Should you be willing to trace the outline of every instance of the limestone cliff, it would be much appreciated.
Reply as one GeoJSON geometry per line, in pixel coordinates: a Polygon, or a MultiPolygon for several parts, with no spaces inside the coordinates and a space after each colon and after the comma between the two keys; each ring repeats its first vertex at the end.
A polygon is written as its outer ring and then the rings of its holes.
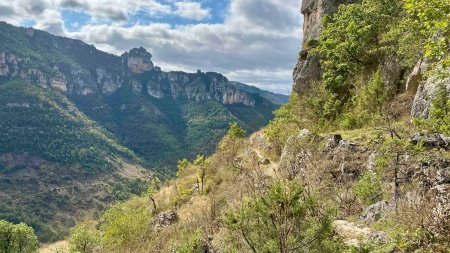
{"type": "MultiPolygon", "coordinates": [[[[31,55],[13,53],[6,50],[0,50],[0,84],[15,79],[21,79],[38,85],[42,87],[54,90],[72,97],[87,96],[109,96],[122,87],[132,87],[132,91],[137,95],[144,92],[153,97],[160,98],[169,96],[175,99],[184,98],[197,102],[205,100],[215,100],[225,105],[238,104],[249,106],[254,106],[255,102],[250,93],[234,85],[225,77],[218,73],[203,73],[199,71],[195,73],[173,72],[164,72],[151,61],[152,55],[143,48],[135,48],[125,53],[120,57],[109,55],[105,58],[105,53],[98,53],[95,48],[89,46],[87,54],[98,54],[97,59],[99,63],[91,66],[76,62],[64,63],[66,62],[43,63],[33,60],[31,55]]],[[[30,29],[23,33],[28,35],[30,29]]],[[[73,47],[65,43],[66,47],[73,47]]]]}
{"type": "Polygon", "coordinates": [[[331,15],[337,11],[339,5],[357,2],[354,0],[303,0],[301,9],[301,13],[304,15],[303,32],[303,42],[302,49],[299,55],[298,61],[293,73],[294,83],[293,90],[299,93],[303,92],[313,83],[320,80],[322,73],[319,58],[316,56],[310,54],[310,50],[317,45],[317,40],[321,32],[321,20],[326,15],[331,15]]]}
{"type": "MultiPolygon", "coordinates": [[[[439,69],[433,74],[429,75],[429,77],[422,80],[422,77],[425,70],[419,68],[421,67],[416,66],[419,70],[415,69],[411,74],[410,78],[421,78],[417,82],[418,87],[416,87],[417,92],[416,92],[411,114],[415,117],[419,117],[428,118],[433,99],[435,98],[438,86],[442,85],[447,91],[450,95],[450,75],[443,78],[439,78],[438,73],[439,69]]],[[[449,73],[450,69],[447,69],[445,72],[449,73]]]]}

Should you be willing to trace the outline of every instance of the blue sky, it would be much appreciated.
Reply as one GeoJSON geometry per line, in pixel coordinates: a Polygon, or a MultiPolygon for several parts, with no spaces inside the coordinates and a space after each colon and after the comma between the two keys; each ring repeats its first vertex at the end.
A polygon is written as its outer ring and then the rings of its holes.
{"type": "Polygon", "coordinates": [[[292,84],[292,73],[301,44],[302,17],[299,12],[301,0],[14,0],[0,0],[0,19],[13,24],[45,30],[54,34],[80,39],[102,50],[119,55],[132,48],[142,46],[152,53],[154,63],[166,70],[196,71],[197,69],[221,72],[231,80],[239,81],[257,86],[264,89],[286,94],[290,92],[292,84]]]}

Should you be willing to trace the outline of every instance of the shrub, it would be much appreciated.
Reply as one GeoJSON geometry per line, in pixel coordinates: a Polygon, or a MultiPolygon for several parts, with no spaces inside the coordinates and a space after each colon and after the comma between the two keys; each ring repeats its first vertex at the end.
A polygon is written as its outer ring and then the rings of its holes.
{"type": "Polygon", "coordinates": [[[365,205],[370,205],[376,202],[381,200],[383,195],[382,190],[381,181],[379,177],[376,173],[370,171],[363,174],[355,184],[354,186],[356,195],[360,198],[365,205]]]}
{"type": "Polygon", "coordinates": [[[0,220],[0,248],[2,253],[28,253],[35,252],[38,246],[38,240],[35,234],[33,229],[24,223],[17,224],[13,224],[4,220],[0,220]]]}
{"type": "Polygon", "coordinates": [[[71,231],[69,239],[69,247],[70,253],[90,253],[94,252],[94,248],[100,244],[100,237],[97,231],[92,223],[86,221],[80,224],[79,224],[71,231]]]}
{"type": "Polygon", "coordinates": [[[103,236],[103,241],[108,248],[120,249],[128,246],[146,237],[151,230],[152,217],[148,202],[143,198],[133,197],[133,198],[124,203],[120,203],[112,206],[103,216],[104,222],[101,227],[101,231],[103,236]]]}
{"type": "Polygon", "coordinates": [[[225,216],[224,222],[226,227],[240,235],[243,245],[253,252],[336,252],[341,246],[339,241],[334,240],[330,216],[319,211],[315,201],[306,194],[298,182],[293,182],[281,181],[272,185],[265,194],[245,202],[241,207],[225,216]]]}

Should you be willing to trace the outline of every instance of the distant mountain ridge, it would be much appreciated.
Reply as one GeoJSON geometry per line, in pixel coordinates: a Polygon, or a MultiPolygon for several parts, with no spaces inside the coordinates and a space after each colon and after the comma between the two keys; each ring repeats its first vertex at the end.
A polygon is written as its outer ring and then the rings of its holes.
{"type": "Polygon", "coordinates": [[[36,228],[41,239],[46,241],[57,239],[86,212],[92,213],[107,204],[125,198],[130,194],[139,192],[153,171],[160,176],[169,177],[174,174],[177,160],[187,157],[191,158],[198,154],[211,154],[227,130],[230,122],[236,121],[250,133],[266,125],[273,117],[272,112],[284,102],[283,97],[248,86],[231,82],[222,74],[210,72],[204,73],[164,72],[152,62],[152,55],[143,48],[136,48],[119,56],[106,53],[80,41],[52,35],[46,32],[30,28],[16,27],[0,21],[0,115],[0,204],[0,218],[16,222],[24,221],[36,228]],[[82,206],[83,212],[73,211],[77,205],[82,206]],[[54,204],[45,205],[46,201],[54,204]]]}
{"type": "MultiPolygon", "coordinates": [[[[157,147],[151,143],[144,144],[147,148],[132,146],[130,148],[150,163],[165,164],[169,159],[192,155],[197,152],[210,153],[230,121],[237,121],[251,132],[263,127],[273,116],[271,112],[286,100],[285,96],[258,90],[257,88],[232,82],[219,73],[204,73],[164,72],[152,63],[152,55],[143,48],[135,48],[118,57],[98,50],[93,46],[76,40],[55,36],[48,33],[30,28],[18,28],[1,21],[0,26],[0,84],[19,79],[65,95],[76,104],[81,111],[117,136],[122,143],[135,143],[142,141],[141,137],[135,136],[130,141],[128,133],[123,133],[119,128],[125,131],[137,131],[154,139],[162,139],[164,142],[156,141],[157,147]],[[193,115],[187,111],[203,103],[212,106],[224,107],[220,118],[213,115],[193,115]],[[211,128],[211,122],[203,121],[203,126],[193,126],[186,115],[206,117],[209,121],[213,118],[223,119],[211,128]],[[211,129],[206,135],[211,141],[195,142],[196,127],[211,129]],[[136,117],[147,118],[147,122],[136,123],[131,128],[127,122],[132,114],[136,117]],[[163,150],[168,158],[154,157],[160,154],[151,155],[150,153],[163,150]],[[155,134],[155,128],[165,128],[164,133],[155,134]],[[196,150],[196,152],[183,152],[182,149],[196,150]],[[138,111],[138,105],[147,108],[138,111]],[[125,115],[121,115],[123,111],[127,111],[125,115]],[[167,107],[172,107],[168,112],[167,107]]],[[[208,110],[195,110],[201,114],[208,110]]]]}

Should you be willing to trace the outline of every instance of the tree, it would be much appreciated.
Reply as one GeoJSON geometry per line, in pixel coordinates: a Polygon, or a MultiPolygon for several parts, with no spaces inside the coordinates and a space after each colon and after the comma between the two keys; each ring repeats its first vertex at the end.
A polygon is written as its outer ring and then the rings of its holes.
{"type": "Polygon", "coordinates": [[[398,0],[365,0],[360,3],[349,4],[340,6],[339,11],[332,16],[325,16],[323,22],[323,30],[320,36],[318,46],[313,52],[319,55],[321,59],[321,64],[324,71],[323,78],[327,88],[337,94],[341,101],[347,101],[351,96],[351,91],[353,88],[354,77],[368,68],[376,68],[383,58],[383,48],[381,35],[387,31],[391,22],[396,19],[401,9],[398,0]]]}
{"type": "Polygon", "coordinates": [[[243,138],[245,136],[246,132],[246,131],[241,128],[238,124],[237,122],[232,122],[234,123],[230,123],[228,133],[227,131],[227,135],[231,137],[232,138],[243,138]]]}
{"type": "Polygon", "coordinates": [[[190,163],[187,159],[183,159],[183,160],[178,161],[177,166],[178,170],[177,172],[177,176],[180,176],[186,169],[190,164],[190,163]]]}
{"type": "Polygon", "coordinates": [[[93,224],[88,221],[86,221],[80,224],[79,224],[71,231],[69,239],[69,249],[71,253],[91,253],[95,250],[93,249],[100,244],[100,237],[93,224]]]}
{"type": "Polygon", "coordinates": [[[282,253],[293,252],[337,252],[340,246],[340,242],[333,239],[333,229],[331,225],[331,220],[329,215],[323,213],[312,198],[308,196],[298,182],[294,181],[281,181],[272,185],[265,194],[247,201],[239,208],[233,212],[227,214],[224,221],[227,228],[237,233],[242,239],[245,246],[254,253],[261,252],[278,252],[282,253]]]}
{"type": "Polygon", "coordinates": [[[29,253],[34,252],[37,248],[38,244],[38,240],[32,228],[24,223],[17,224],[13,224],[4,220],[0,220],[0,249],[2,253],[29,253]]]}
{"type": "Polygon", "coordinates": [[[146,199],[143,198],[134,197],[124,203],[120,203],[113,205],[110,209],[106,211],[103,217],[104,218],[104,222],[100,228],[102,235],[102,240],[105,244],[105,246],[114,249],[122,249],[146,238],[151,231],[152,227],[151,225],[153,217],[152,217],[151,212],[146,199]]]}
{"type": "Polygon", "coordinates": [[[201,186],[201,188],[200,188],[202,195],[204,192],[204,184],[208,162],[210,160],[206,159],[205,159],[203,155],[197,155],[196,159],[193,161],[193,165],[194,165],[197,167],[198,171],[198,176],[200,180],[201,186]]]}
{"type": "Polygon", "coordinates": [[[160,183],[159,179],[155,178],[153,178],[147,190],[147,195],[152,203],[152,208],[153,206],[152,213],[155,214],[157,210],[156,200],[155,202],[154,194],[160,189],[160,183]]]}
{"type": "Polygon", "coordinates": [[[404,0],[406,9],[410,15],[410,19],[413,23],[427,39],[425,47],[425,57],[436,61],[436,66],[442,66],[445,68],[450,66],[450,22],[449,18],[450,12],[450,2],[447,0],[404,0]]]}

